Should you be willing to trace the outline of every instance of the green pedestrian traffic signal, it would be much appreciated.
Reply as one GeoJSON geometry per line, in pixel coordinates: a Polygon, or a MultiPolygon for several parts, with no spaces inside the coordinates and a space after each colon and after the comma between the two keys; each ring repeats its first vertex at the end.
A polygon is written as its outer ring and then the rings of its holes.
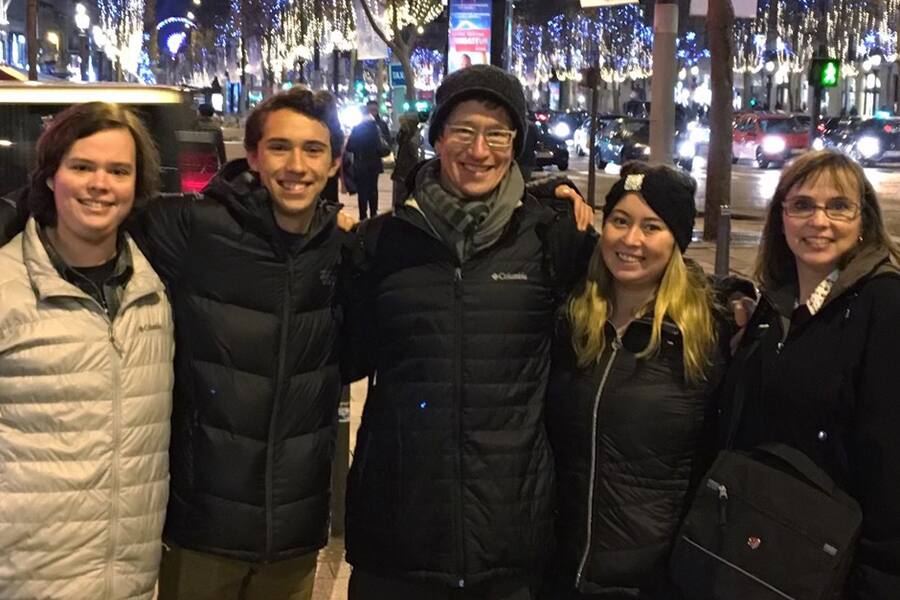
{"type": "Polygon", "coordinates": [[[809,83],[814,86],[822,88],[830,88],[837,87],[840,79],[840,63],[837,59],[831,58],[814,58],[811,63],[809,74],[809,83]]]}

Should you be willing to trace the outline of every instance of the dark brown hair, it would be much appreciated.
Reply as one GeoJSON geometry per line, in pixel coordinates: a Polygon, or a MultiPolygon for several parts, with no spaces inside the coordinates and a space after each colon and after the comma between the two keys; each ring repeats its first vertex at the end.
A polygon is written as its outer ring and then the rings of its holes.
{"type": "Polygon", "coordinates": [[[861,230],[862,241],[841,258],[840,267],[846,266],[861,250],[873,247],[882,247],[892,255],[895,261],[900,261],[900,251],[887,232],[875,191],[860,165],[845,154],[833,150],[810,151],[797,158],[783,171],[768,209],[755,268],[755,276],[762,286],[769,289],[775,289],[796,281],[796,261],[784,235],[783,204],[790,190],[827,174],[838,188],[849,197],[856,196],[860,198],[862,219],[861,230]]]}
{"type": "Polygon", "coordinates": [[[139,206],[155,196],[159,188],[160,162],[158,151],[148,131],[140,119],[129,109],[119,105],[101,102],[91,102],[71,106],[54,117],[38,140],[36,149],[37,165],[31,175],[27,202],[29,211],[42,226],[55,226],[57,217],[54,194],[47,184],[48,180],[53,178],[66,154],[75,142],[100,132],[113,129],[127,129],[135,142],[136,159],[135,206],[139,206]]]}
{"type": "Polygon", "coordinates": [[[343,145],[344,134],[338,117],[337,108],[334,97],[326,91],[312,92],[306,89],[293,89],[272,96],[265,100],[256,107],[247,119],[245,127],[244,144],[245,149],[248,153],[255,152],[263,135],[266,119],[270,113],[283,109],[288,109],[324,123],[329,130],[332,157],[336,158],[340,155],[343,145]]]}

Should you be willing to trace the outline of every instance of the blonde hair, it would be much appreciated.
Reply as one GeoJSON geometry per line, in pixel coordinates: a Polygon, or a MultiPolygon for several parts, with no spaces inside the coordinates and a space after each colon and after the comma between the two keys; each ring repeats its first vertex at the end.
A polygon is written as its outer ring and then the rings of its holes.
{"type": "MultiPolygon", "coordinates": [[[[699,267],[686,263],[676,244],[654,297],[640,311],[638,317],[652,309],[653,315],[651,337],[647,347],[636,356],[642,359],[655,355],[660,347],[663,320],[667,317],[676,324],[682,334],[684,375],[687,382],[696,383],[704,381],[717,340],[712,289],[705,275],[699,267]]],[[[568,317],[572,327],[572,342],[579,368],[584,368],[599,360],[605,345],[604,327],[611,316],[614,278],[603,260],[599,242],[591,258],[588,273],[579,290],[570,297],[568,304],[568,317]]]]}

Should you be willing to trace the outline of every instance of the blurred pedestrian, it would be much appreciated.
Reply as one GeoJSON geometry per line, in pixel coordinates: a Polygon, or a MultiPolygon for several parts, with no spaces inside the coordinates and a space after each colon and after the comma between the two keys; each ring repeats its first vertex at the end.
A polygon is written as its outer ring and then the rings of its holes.
{"type": "Polygon", "coordinates": [[[417,112],[409,112],[400,116],[400,128],[397,138],[397,152],[395,158],[395,165],[391,177],[393,184],[393,199],[392,206],[396,207],[402,204],[408,196],[407,178],[419,161],[421,138],[419,131],[419,117],[417,112]]]}
{"type": "Polygon", "coordinates": [[[198,108],[198,116],[197,127],[201,130],[214,132],[214,144],[216,153],[220,166],[227,162],[226,150],[221,118],[217,116],[213,107],[211,104],[203,103],[198,108]]]}
{"type": "MultiPolygon", "coordinates": [[[[826,150],[804,154],[783,171],[768,210],[755,271],[762,288],[762,298],[750,320],[727,375],[722,399],[724,423],[736,422],[735,448],[747,450],[761,443],[780,442],[803,452],[862,507],[862,527],[846,589],[846,598],[881,600],[896,599],[900,584],[900,479],[896,476],[900,457],[900,401],[900,350],[896,341],[900,325],[900,250],[888,234],[874,188],[858,164],[841,153],[826,150]]],[[[795,578],[816,577],[816,573],[794,573],[795,578]]]]}
{"type": "Polygon", "coordinates": [[[30,214],[24,230],[0,249],[0,469],[0,597],[5,599],[64,598],[152,599],[157,578],[168,488],[170,416],[173,381],[172,364],[174,352],[172,313],[163,284],[122,226],[136,204],[146,203],[158,190],[159,158],[151,137],[137,116],[117,105],[96,102],[72,106],[56,116],[37,142],[37,162],[27,195],[30,214]]]}
{"type": "Polygon", "coordinates": [[[352,175],[358,195],[359,211],[359,219],[363,220],[378,214],[378,179],[383,170],[382,158],[390,153],[389,141],[384,136],[380,127],[370,112],[364,116],[362,121],[353,128],[347,143],[347,151],[353,153],[353,162],[352,175]]]}
{"type": "Polygon", "coordinates": [[[570,297],[564,323],[559,328],[547,402],[547,430],[555,455],[557,482],[557,551],[545,593],[547,599],[612,598],[670,599],[676,597],[667,573],[667,560],[690,493],[715,453],[715,391],[727,352],[729,322],[715,306],[712,288],[701,268],[683,256],[693,236],[696,182],[671,167],[627,163],[605,200],[601,238],[594,251],[586,279],[570,297]]]}
{"type": "Polygon", "coordinates": [[[380,113],[379,103],[374,100],[369,100],[366,105],[366,109],[368,114],[374,121],[378,127],[380,133],[384,140],[390,145],[391,139],[390,129],[387,123],[383,118],[380,113]]]}

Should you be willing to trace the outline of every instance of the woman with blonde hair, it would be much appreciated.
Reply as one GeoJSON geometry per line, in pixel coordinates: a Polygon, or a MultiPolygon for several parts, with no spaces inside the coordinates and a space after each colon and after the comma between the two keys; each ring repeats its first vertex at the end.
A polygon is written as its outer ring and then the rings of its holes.
{"type": "Polygon", "coordinates": [[[593,255],[586,280],[569,301],[566,326],[562,328],[547,401],[547,427],[556,457],[558,492],[558,559],[547,587],[550,598],[669,598],[674,593],[665,571],[669,552],[693,482],[701,475],[714,448],[712,394],[722,360],[720,345],[726,323],[714,306],[713,291],[701,269],[683,257],[693,233],[695,183],[689,176],[669,167],[632,163],[622,168],[622,176],[606,197],[601,239],[593,255]]]}
{"type": "Polygon", "coordinates": [[[762,443],[779,442],[801,450],[832,478],[837,486],[859,501],[864,519],[846,592],[848,598],[895,599],[900,589],[900,426],[900,269],[900,250],[888,234],[874,189],[858,164],[843,154],[828,150],[803,154],[783,172],[770,205],[763,231],[756,273],[763,292],[722,386],[723,422],[729,424],[736,448],[748,449],[762,443]]]}

